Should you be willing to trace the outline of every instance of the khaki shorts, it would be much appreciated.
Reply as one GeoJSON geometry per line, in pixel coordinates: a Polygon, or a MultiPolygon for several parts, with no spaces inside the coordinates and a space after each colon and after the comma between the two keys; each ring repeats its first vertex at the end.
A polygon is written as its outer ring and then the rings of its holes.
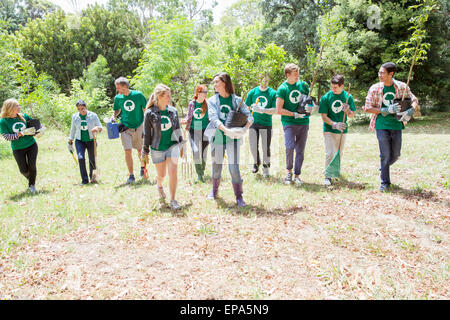
{"type": "Polygon", "coordinates": [[[142,148],[143,144],[143,124],[136,129],[132,129],[130,128],[120,134],[121,135],[121,139],[124,150],[137,149],[139,152],[142,148]]]}

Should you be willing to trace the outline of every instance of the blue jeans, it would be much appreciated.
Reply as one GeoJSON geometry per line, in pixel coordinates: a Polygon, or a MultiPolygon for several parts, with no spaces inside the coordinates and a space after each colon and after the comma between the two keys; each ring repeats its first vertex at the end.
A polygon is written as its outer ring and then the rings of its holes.
{"type": "Polygon", "coordinates": [[[301,175],[301,168],[303,163],[304,157],[304,152],[309,129],[309,125],[288,125],[283,127],[284,132],[285,136],[286,158],[286,169],[290,171],[294,167],[294,175],[301,175]],[[294,164],[294,149],[296,154],[295,157],[295,167],[294,164]]]}
{"type": "Polygon", "coordinates": [[[80,171],[81,176],[82,180],[82,183],[88,183],[90,177],[92,180],[92,174],[94,169],[96,169],[95,159],[94,152],[94,141],[87,142],[83,142],[80,140],[75,140],[75,146],[77,154],[80,171]],[[89,166],[90,170],[89,175],[89,179],[88,177],[85,160],[85,152],[87,148],[89,159],[89,166]]]}
{"type": "Polygon", "coordinates": [[[390,166],[396,162],[400,156],[402,139],[402,130],[395,130],[377,129],[376,132],[379,145],[380,155],[380,173],[381,185],[387,186],[391,184],[390,177],[390,166]]]}
{"type": "Polygon", "coordinates": [[[212,166],[212,179],[220,179],[221,177],[222,168],[225,152],[226,150],[228,161],[228,166],[232,182],[234,184],[242,183],[239,166],[240,148],[241,140],[231,141],[225,144],[211,144],[212,166]]]}

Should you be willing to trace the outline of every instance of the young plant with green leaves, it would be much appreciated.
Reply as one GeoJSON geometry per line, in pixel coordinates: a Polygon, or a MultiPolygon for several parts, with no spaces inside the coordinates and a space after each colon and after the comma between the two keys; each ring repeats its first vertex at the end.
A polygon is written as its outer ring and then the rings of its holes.
{"type": "MultiPolygon", "coordinates": [[[[398,61],[398,63],[411,63],[407,83],[408,87],[412,75],[412,71],[415,64],[419,64],[427,59],[427,52],[430,48],[430,43],[425,42],[427,37],[426,23],[428,20],[431,12],[437,8],[437,2],[434,0],[419,0],[419,4],[408,7],[408,10],[417,10],[418,14],[411,17],[410,21],[413,25],[408,30],[414,30],[409,40],[399,44],[401,57],[398,61]]],[[[406,90],[402,98],[405,99],[406,90]]]]}

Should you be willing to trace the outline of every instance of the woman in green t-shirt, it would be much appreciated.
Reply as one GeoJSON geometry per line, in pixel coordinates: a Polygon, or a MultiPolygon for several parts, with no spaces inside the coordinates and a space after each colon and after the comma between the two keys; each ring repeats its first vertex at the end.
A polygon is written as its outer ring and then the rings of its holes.
{"type": "Polygon", "coordinates": [[[33,119],[26,114],[20,113],[20,105],[16,99],[11,98],[4,101],[0,114],[0,133],[6,140],[11,142],[11,146],[14,157],[18,165],[20,172],[28,179],[29,185],[29,191],[32,193],[36,193],[35,184],[37,174],[36,161],[37,161],[38,149],[37,143],[33,137],[36,133],[36,129],[33,127],[27,128],[27,121],[33,119]]]}
{"type": "Polygon", "coordinates": [[[72,147],[74,139],[75,141],[75,146],[82,180],[81,185],[89,184],[89,178],[91,183],[97,182],[94,172],[96,168],[95,149],[96,148],[94,139],[98,133],[102,131],[102,127],[99,119],[96,113],[88,111],[86,103],[82,100],[78,100],[76,104],[78,112],[72,115],[71,128],[68,142],[70,151],[73,152],[72,147]],[[86,156],[86,150],[88,151],[89,161],[89,166],[90,170],[88,175],[85,162],[86,156]]]}
{"type": "Polygon", "coordinates": [[[193,152],[193,157],[198,178],[196,182],[204,182],[203,177],[206,164],[207,153],[206,150],[209,144],[208,140],[204,135],[209,122],[208,115],[208,109],[206,100],[208,92],[208,89],[206,85],[198,85],[195,90],[193,100],[190,101],[188,105],[188,114],[180,123],[187,126],[184,128],[189,131],[190,137],[190,141],[193,152]]]}
{"type": "Polygon", "coordinates": [[[161,200],[166,198],[162,184],[167,171],[169,176],[169,187],[171,199],[170,206],[173,210],[177,210],[181,208],[175,199],[177,184],[177,166],[180,153],[180,147],[183,142],[177,110],[173,107],[169,105],[171,102],[171,93],[170,88],[162,84],[158,84],[155,88],[147,103],[144,119],[143,138],[142,159],[145,163],[149,163],[149,153],[155,166],[157,173],[157,185],[161,200]]]}

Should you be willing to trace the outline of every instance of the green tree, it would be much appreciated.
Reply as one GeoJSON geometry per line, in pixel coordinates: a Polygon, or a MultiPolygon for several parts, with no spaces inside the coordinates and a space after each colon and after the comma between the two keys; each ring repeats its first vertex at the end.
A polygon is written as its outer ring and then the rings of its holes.
{"type": "Polygon", "coordinates": [[[19,27],[25,25],[29,19],[33,20],[38,18],[42,18],[48,13],[56,11],[60,7],[50,2],[45,0],[0,0],[0,20],[6,21],[8,25],[7,29],[9,32],[13,32],[19,29],[19,27]]]}
{"type": "Polygon", "coordinates": [[[136,70],[136,74],[131,81],[132,85],[143,92],[147,97],[152,92],[157,83],[163,83],[171,87],[174,100],[180,111],[186,106],[190,96],[192,94],[191,89],[196,80],[192,75],[192,67],[191,65],[192,53],[190,49],[194,40],[192,29],[194,24],[186,18],[182,17],[178,17],[170,22],[159,21],[153,20],[149,22],[149,31],[152,42],[144,49],[142,57],[136,70]]]}

